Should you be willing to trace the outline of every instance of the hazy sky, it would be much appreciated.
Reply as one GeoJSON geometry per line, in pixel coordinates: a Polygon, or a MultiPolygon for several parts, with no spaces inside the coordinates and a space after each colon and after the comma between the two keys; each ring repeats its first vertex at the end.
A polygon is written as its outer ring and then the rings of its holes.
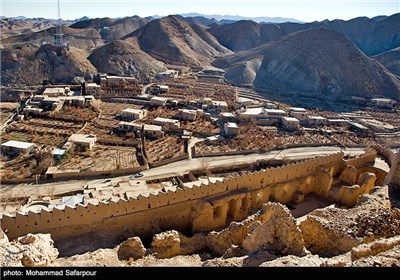
{"type": "MultiPolygon", "coordinates": [[[[200,0],[178,0],[174,1],[166,0],[133,1],[125,0],[108,1],[90,0],[60,0],[61,10],[61,18],[66,19],[74,19],[86,16],[93,18],[98,17],[120,17],[136,15],[143,16],[164,15],[195,12],[207,14],[238,15],[252,17],[262,16],[295,18],[304,21],[309,21],[329,19],[349,19],[360,16],[373,17],[379,15],[389,15],[400,12],[400,0],[376,0],[372,1],[364,0],[270,0],[200,0]]],[[[57,0],[44,0],[40,1],[30,0],[2,0],[1,15],[6,16],[17,16],[36,17],[57,18],[57,0]]]]}

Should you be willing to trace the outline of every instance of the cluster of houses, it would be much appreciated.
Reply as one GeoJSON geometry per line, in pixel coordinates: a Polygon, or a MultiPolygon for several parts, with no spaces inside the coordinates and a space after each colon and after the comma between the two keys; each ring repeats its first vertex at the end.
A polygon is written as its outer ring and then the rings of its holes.
{"type": "Polygon", "coordinates": [[[357,96],[352,96],[351,99],[354,103],[365,106],[369,106],[373,108],[387,110],[391,111],[398,105],[397,102],[391,99],[387,98],[374,98],[370,99],[357,96]]]}
{"type": "MultiPolygon", "coordinates": [[[[68,139],[61,149],[55,147],[52,151],[53,158],[56,160],[60,160],[69,149],[74,148],[75,150],[84,151],[92,149],[97,141],[97,137],[94,135],[76,134],[72,134],[68,139]]],[[[35,143],[10,140],[0,145],[1,150],[1,154],[10,157],[15,157],[22,154],[27,154],[35,150],[38,146],[34,144],[35,143]]]]}
{"type": "Polygon", "coordinates": [[[76,95],[67,87],[59,88],[46,88],[42,94],[38,94],[33,96],[23,110],[23,114],[30,114],[39,113],[45,111],[57,111],[61,109],[65,105],[83,107],[88,104],[91,104],[94,98],[94,95],[76,95]]]}

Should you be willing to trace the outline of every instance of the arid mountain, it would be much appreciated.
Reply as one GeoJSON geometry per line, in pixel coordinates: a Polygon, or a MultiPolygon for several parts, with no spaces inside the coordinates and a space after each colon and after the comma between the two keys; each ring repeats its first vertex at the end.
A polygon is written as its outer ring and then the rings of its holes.
{"type": "Polygon", "coordinates": [[[288,92],[306,92],[328,94],[376,96],[385,96],[399,99],[399,75],[400,13],[388,17],[358,18],[348,21],[336,20],[302,24],[289,22],[276,24],[268,24],[245,20],[223,25],[212,20],[206,20],[200,17],[186,18],[179,16],[170,16],[157,19],[134,16],[116,20],[108,18],[92,19],[84,19],[68,27],[64,26],[62,32],[69,37],[69,48],[61,49],[42,44],[43,41],[52,42],[56,27],[32,33],[21,34],[3,39],[1,43],[2,51],[1,64],[2,83],[15,83],[26,84],[41,83],[44,79],[67,82],[76,76],[84,77],[97,72],[104,72],[125,75],[149,76],[166,69],[164,63],[197,67],[211,64],[226,69],[226,78],[233,83],[261,88],[284,90],[288,92]],[[367,55],[374,56],[371,60],[367,55]]]}
{"type": "Polygon", "coordinates": [[[216,38],[208,32],[207,31],[200,23],[192,22],[194,23],[190,23],[190,25],[194,31],[199,37],[216,50],[222,54],[229,54],[233,52],[231,51],[220,44],[216,38]]]}
{"type": "Polygon", "coordinates": [[[81,29],[92,28],[99,29],[110,25],[114,23],[117,20],[107,17],[103,18],[98,18],[85,20],[79,21],[69,26],[72,28],[77,29],[81,29]]]}
{"type": "Polygon", "coordinates": [[[231,50],[236,51],[241,51],[251,49],[255,47],[282,37],[285,33],[284,34],[277,24],[259,24],[253,21],[244,20],[242,21],[238,21],[231,24],[221,26],[215,25],[209,29],[209,32],[215,36],[221,44],[231,50]]]}
{"type": "Polygon", "coordinates": [[[93,29],[97,31],[105,42],[111,42],[120,39],[130,33],[136,30],[150,21],[149,19],[145,19],[137,16],[131,16],[133,17],[128,17],[117,20],[109,18],[99,18],[80,21],[70,26],[71,28],[78,29],[93,29]]]}
{"type": "Polygon", "coordinates": [[[149,22],[151,21],[151,20],[143,18],[136,16],[132,16],[134,17],[129,17],[121,19],[116,21],[112,24],[102,29],[100,33],[103,39],[107,42],[112,42],[113,40],[117,40],[122,38],[127,35],[143,26],[149,22]]]}
{"type": "Polygon", "coordinates": [[[399,76],[400,76],[400,47],[395,49],[394,49],[375,56],[373,57],[377,60],[384,66],[393,73],[399,76]]]}
{"type": "Polygon", "coordinates": [[[356,18],[348,21],[338,20],[308,23],[304,24],[296,23],[264,24],[260,24],[250,21],[239,21],[231,24],[219,26],[217,24],[210,27],[209,32],[215,36],[222,45],[234,51],[238,51],[250,49],[272,41],[289,34],[295,32],[312,28],[320,28],[332,30],[343,34],[346,36],[365,53],[370,56],[384,52],[400,46],[400,13],[388,17],[375,20],[364,17],[356,18]]]}
{"type": "Polygon", "coordinates": [[[336,94],[371,96],[385,96],[400,100],[400,79],[374,60],[369,58],[363,53],[348,39],[340,33],[322,29],[311,29],[294,33],[254,49],[227,56],[216,60],[214,65],[227,69],[226,77],[230,82],[240,85],[253,85],[258,88],[263,88],[272,90],[276,89],[294,93],[299,92],[315,93],[331,95],[336,94]]]}
{"type": "Polygon", "coordinates": [[[133,76],[136,75],[144,77],[158,73],[167,70],[162,62],[156,60],[141,50],[138,45],[132,42],[118,40],[96,49],[88,58],[91,63],[97,68],[99,72],[108,73],[113,73],[119,75],[129,75],[133,76]]]}
{"type": "MultiPolygon", "coordinates": [[[[210,63],[212,59],[227,52],[221,52],[203,40],[187,21],[180,16],[169,16],[160,19],[154,20],[125,37],[125,39],[136,38],[139,44],[141,49],[155,58],[166,63],[182,65],[188,65],[197,66],[210,63]]],[[[223,49],[221,46],[217,49],[223,49]]]]}
{"type": "MultiPolygon", "coordinates": [[[[50,28],[56,26],[58,22],[54,20],[42,18],[28,19],[23,19],[5,18],[0,20],[1,35],[1,39],[7,38],[12,36],[16,36],[22,34],[27,34],[36,32],[50,28]]],[[[62,23],[67,25],[71,24],[71,21],[62,21],[62,23]]]]}
{"type": "Polygon", "coordinates": [[[271,17],[246,17],[234,15],[222,15],[218,14],[208,15],[196,13],[189,13],[187,14],[181,14],[181,16],[186,17],[199,17],[206,18],[219,21],[236,21],[247,20],[251,20],[255,22],[270,22],[274,23],[291,22],[302,22],[298,20],[293,18],[271,17]]]}
{"type": "Polygon", "coordinates": [[[195,16],[193,17],[185,17],[185,20],[190,23],[194,23],[199,24],[206,26],[208,26],[212,24],[219,24],[219,23],[216,19],[212,18],[208,18],[200,16],[195,16]]]}
{"type": "Polygon", "coordinates": [[[348,21],[338,20],[323,23],[320,27],[326,24],[326,28],[343,34],[346,36],[358,47],[366,54],[370,56],[378,54],[400,46],[400,13],[398,13],[379,21],[377,21],[364,17],[356,18],[348,21]]]}
{"type": "Polygon", "coordinates": [[[6,49],[2,51],[1,68],[2,84],[26,84],[30,85],[37,84],[41,84],[43,80],[47,79],[53,82],[69,83],[76,76],[90,79],[92,74],[97,72],[96,68],[86,59],[87,55],[84,50],[71,47],[67,49],[68,48],[53,47],[49,45],[45,45],[39,48],[31,45],[25,45],[6,49]]]}
{"type": "MultiPolygon", "coordinates": [[[[84,49],[91,49],[104,44],[99,32],[92,28],[84,29],[76,29],[64,26],[63,26],[61,32],[66,35],[69,39],[69,46],[84,49]]],[[[53,42],[53,35],[57,32],[55,27],[52,28],[33,33],[20,35],[7,38],[1,41],[3,46],[13,46],[25,44],[32,44],[36,46],[41,46],[43,42],[53,42]]]]}

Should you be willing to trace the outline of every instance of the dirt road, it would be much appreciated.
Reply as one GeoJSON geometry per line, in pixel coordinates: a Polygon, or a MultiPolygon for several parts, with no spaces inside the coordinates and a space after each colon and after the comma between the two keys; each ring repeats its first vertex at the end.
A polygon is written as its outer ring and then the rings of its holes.
{"type": "MultiPolygon", "coordinates": [[[[299,159],[303,159],[311,157],[332,154],[341,151],[341,147],[303,147],[301,148],[294,148],[283,150],[278,150],[272,151],[262,154],[255,154],[227,156],[196,158],[181,161],[143,171],[144,176],[137,180],[150,180],[166,178],[172,176],[181,175],[190,171],[206,167],[210,168],[217,167],[229,166],[233,164],[250,163],[259,160],[288,159],[288,160],[299,159]]],[[[120,177],[85,180],[83,177],[82,180],[73,180],[62,182],[39,184],[24,184],[9,186],[4,184],[0,188],[0,198],[8,198],[32,196],[35,197],[39,196],[60,195],[80,190],[86,185],[94,186],[98,187],[108,185],[114,185],[120,182],[129,180],[129,176],[118,176],[120,177]]],[[[351,148],[342,151],[347,154],[354,155],[363,153],[363,148],[351,148]]]]}

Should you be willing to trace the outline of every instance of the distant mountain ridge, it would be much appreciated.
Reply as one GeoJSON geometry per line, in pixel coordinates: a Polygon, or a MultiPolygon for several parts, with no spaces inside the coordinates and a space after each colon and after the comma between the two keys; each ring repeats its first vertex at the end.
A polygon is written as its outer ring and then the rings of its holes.
{"type": "Polygon", "coordinates": [[[391,73],[379,63],[365,55],[344,35],[330,30],[322,29],[310,29],[296,32],[256,48],[222,57],[214,61],[214,65],[226,70],[226,78],[235,85],[253,86],[266,89],[297,93],[320,93],[326,95],[359,95],[370,97],[382,95],[399,100],[400,94],[400,78],[391,73]]]}
{"type": "Polygon", "coordinates": [[[231,24],[223,25],[214,25],[210,26],[209,32],[215,36],[222,45],[233,51],[240,51],[250,49],[272,41],[298,31],[314,28],[320,28],[335,31],[343,34],[349,38],[355,45],[368,55],[375,55],[392,49],[400,46],[400,13],[398,13],[377,21],[364,17],[355,18],[347,21],[339,20],[316,22],[300,24],[296,23],[262,24],[247,20],[237,21],[231,24]]]}
{"type": "Polygon", "coordinates": [[[17,20],[11,19],[1,20],[1,30],[8,30],[7,37],[2,37],[1,75],[2,83],[15,84],[38,84],[44,79],[68,83],[76,77],[83,77],[90,80],[91,75],[98,72],[113,73],[119,75],[131,75],[146,80],[158,73],[167,69],[167,64],[188,66],[194,69],[212,65],[225,69],[225,78],[232,84],[290,93],[310,93],[328,97],[356,95],[367,97],[389,97],[400,101],[400,51],[400,13],[389,16],[380,16],[372,18],[360,17],[346,21],[339,20],[304,23],[285,22],[281,23],[258,23],[252,20],[209,19],[196,14],[186,17],[175,15],[160,18],[132,16],[117,19],[109,18],[85,18],[62,27],[62,31],[69,39],[69,49],[51,46],[53,36],[57,31],[52,21],[17,20]],[[43,46],[43,42],[49,43],[43,46]]]}
{"type": "Polygon", "coordinates": [[[218,21],[225,20],[239,21],[242,20],[251,20],[256,22],[259,23],[263,22],[268,23],[278,23],[289,22],[300,23],[304,23],[304,22],[293,18],[275,17],[248,17],[236,15],[222,15],[216,14],[210,15],[195,13],[186,13],[184,14],[180,14],[181,16],[186,17],[202,17],[210,19],[214,19],[218,21]]]}

